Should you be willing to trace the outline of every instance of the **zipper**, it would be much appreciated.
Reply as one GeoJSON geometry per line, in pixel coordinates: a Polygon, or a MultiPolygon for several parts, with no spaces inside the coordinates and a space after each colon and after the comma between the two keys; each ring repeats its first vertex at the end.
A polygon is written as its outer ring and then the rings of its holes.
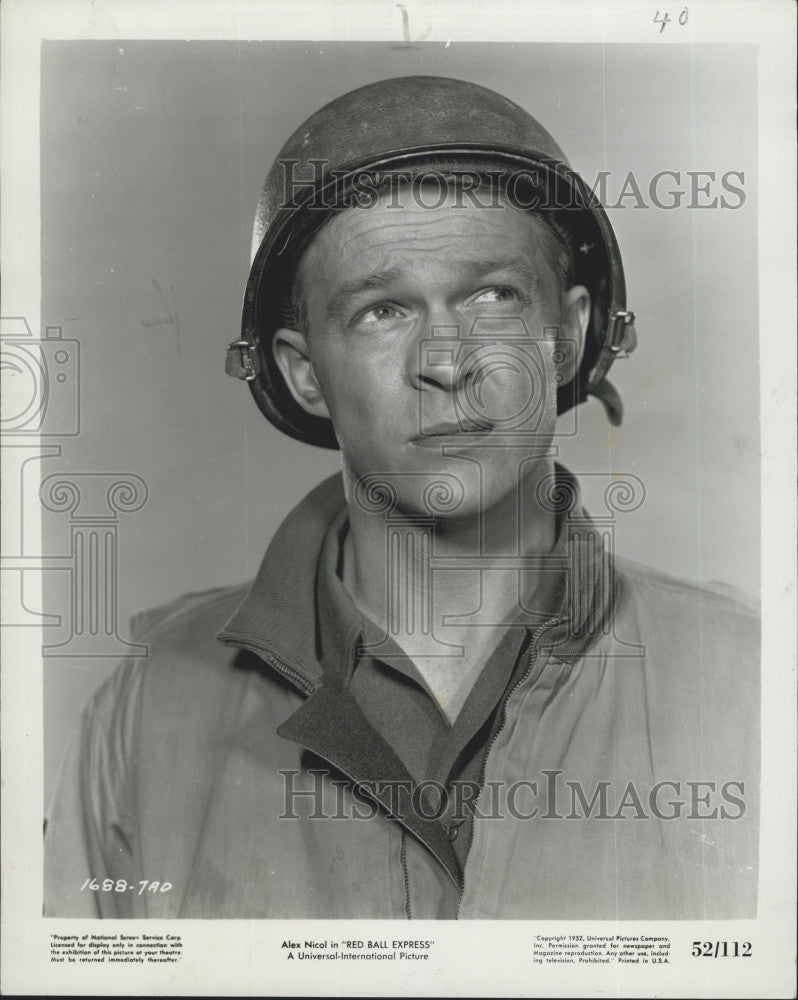
{"type": "MultiPolygon", "coordinates": [[[[506,725],[507,717],[507,705],[512,696],[518,689],[530,676],[539,653],[537,642],[545,630],[559,621],[561,616],[556,615],[540,625],[531,636],[527,666],[523,674],[505,695],[500,708],[501,716],[500,725],[491,738],[485,752],[480,770],[479,781],[480,792],[484,785],[487,767],[488,758],[493,747],[506,725]]],[[[466,852],[466,859],[463,869],[463,877],[462,884],[459,889],[458,910],[463,898],[465,887],[465,870],[467,866],[467,860],[473,840],[474,830],[474,820],[470,825],[468,850],[466,852]]]]}
{"type": "Polygon", "coordinates": [[[256,654],[289,680],[305,694],[310,695],[318,685],[311,682],[302,674],[279,659],[266,649],[255,643],[232,640],[229,644],[256,654]]]}
{"type": "Polygon", "coordinates": [[[408,920],[412,919],[411,905],[410,900],[410,888],[409,873],[407,864],[406,841],[406,830],[402,826],[401,833],[400,860],[403,874],[405,893],[405,912],[408,920]]]}
{"type": "Polygon", "coordinates": [[[277,658],[272,655],[267,653],[266,660],[276,669],[304,692],[309,695],[315,690],[316,686],[307,680],[302,674],[285,664],[277,658]]]}

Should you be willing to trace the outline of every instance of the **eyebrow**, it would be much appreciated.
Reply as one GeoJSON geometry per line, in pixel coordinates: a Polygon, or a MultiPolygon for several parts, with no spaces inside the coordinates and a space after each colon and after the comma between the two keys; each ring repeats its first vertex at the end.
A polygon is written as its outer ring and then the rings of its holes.
{"type": "MultiPolygon", "coordinates": [[[[374,290],[382,290],[404,275],[400,268],[388,268],[377,272],[343,282],[331,297],[327,305],[326,314],[328,320],[338,318],[349,300],[359,294],[374,290]]],[[[464,274],[482,274],[487,275],[497,272],[504,271],[523,279],[535,279],[536,275],[534,267],[530,267],[528,262],[515,257],[508,258],[486,258],[462,262],[461,267],[464,274]]]]}
{"type": "Polygon", "coordinates": [[[505,271],[526,278],[533,277],[535,273],[534,267],[530,266],[530,262],[516,257],[496,259],[481,259],[473,262],[468,269],[479,273],[490,274],[499,271],[505,271]]]}
{"type": "Polygon", "coordinates": [[[383,289],[400,277],[402,272],[396,268],[390,268],[361,277],[351,279],[342,283],[329,300],[326,311],[327,319],[337,318],[349,300],[355,296],[364,292],[383,289]]]}

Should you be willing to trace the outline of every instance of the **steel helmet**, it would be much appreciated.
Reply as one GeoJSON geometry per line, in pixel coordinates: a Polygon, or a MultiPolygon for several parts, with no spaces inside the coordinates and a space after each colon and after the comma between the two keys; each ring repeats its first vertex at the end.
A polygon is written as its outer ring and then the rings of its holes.
{"type": "Polygon", "coordinates": [[[429,164],[467,165],[471,169],[519,171],[534,177],[571,243],[575,282],[587,286],[593,302],[582,363],[575,379],[557,389],[557,411],[563,413],[592,394],[601,399],[613,424],[621,422],[622,403],[605,376],[616,356],[626,356],[635,346],[634,314],[626,310],[624,273],[617,241],[604,210],[580,176],[573,171],[552,136],[524,109],[496,92],[472,83],[443,77],[409,76],[376,82],[340,96],[321,108],[294,132],[279,153],[264,183],[254,224],[251,268],[244,296],[241,339],[229,345],[226,364],[228,374],[247,381],[260,409],[277,428],[300,440],[330,449],[338,446],[330,421],[306,413],[293,399],[274,360],[271,347],[272,335],[281,325],[286,288],[324,213],[331,190],[339,193],[370,173],[424,168],[429,164]]]}

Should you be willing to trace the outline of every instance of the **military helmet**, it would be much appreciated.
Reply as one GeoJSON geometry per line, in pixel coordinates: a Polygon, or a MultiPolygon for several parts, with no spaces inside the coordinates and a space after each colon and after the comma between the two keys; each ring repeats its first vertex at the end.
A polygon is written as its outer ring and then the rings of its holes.
{"type": "Polygon", "coordinates": [[[258,204],[253,233],[252,262],[244,297],[241,338],[229,345],[226,364],[228,374],[247,381],[260,410],[278,429],[300,440],[330,449],[338,446],[330,421],[307,413],[293,399],[272,356],[272,337],[283,322],[286,294],[300,259],[332,205],[343,205],[342,192],[354,190],[360,177],[383,173],[426,170],[430,164],[490,172],[501,171],[523,175],[536,186],[570,242],[575,283],[586,285],[591,294],[592,306],[583,359],[575,379],[557,388],[557,409],[560,414],[595,394],[604,404],[610,420],[618,425],[623,411],[619,395],[604,377],[617,356],[626,356],[635,346],[634,314],[626,310],[624,272],[616,238],[604,210],[580,176],[573,171],[553,137],[523,108],[494,91],[472,83],[443,77],[409,76],[375,82],[336,98],[314,113],[285,143],[268,174],[258,204]]]}

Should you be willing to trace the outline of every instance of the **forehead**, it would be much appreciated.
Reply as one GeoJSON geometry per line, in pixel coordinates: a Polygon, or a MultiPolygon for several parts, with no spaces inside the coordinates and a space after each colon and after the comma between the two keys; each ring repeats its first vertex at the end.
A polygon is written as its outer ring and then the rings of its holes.
{"type": "Polygon", "coordinates": [[[487,204],[464,196],[461,191],[431,183],[400,185],[384,192],[369,205],[350,207],[333,215],[316,236],[302,261],[302,277],[331,276],[342,269],[368,269],[373,266],[430,265],[451,255],[460,260],[494,259],[500,249],[503,255],[535,257],[547,239],[546,225],[539,218],[498,198],[487,204]]]}

